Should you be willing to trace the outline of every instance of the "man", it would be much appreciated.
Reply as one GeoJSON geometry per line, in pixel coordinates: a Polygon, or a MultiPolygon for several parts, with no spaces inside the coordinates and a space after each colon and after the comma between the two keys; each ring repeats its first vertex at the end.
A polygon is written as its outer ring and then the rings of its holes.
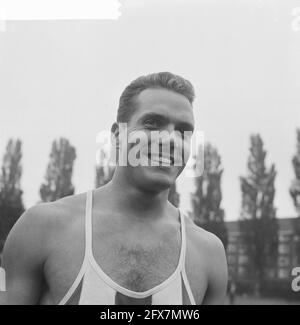
{"type": "Polygon", "coordinates": [[[233,277],[229,277],[228,282],[228,291],[229,301],[230,305],[234,305],[236,292],[236,285],[233,277]]]}
{"type": "MultiPolygon", "coordinates": [[[[111,182],[91,192],[66,197],[54,202],[37,205],[27,210],[14,227],[7,240],[4,251],[4,265],[7,275],[7,292],[6,303],[11,304],[221,304],[226,295],[227,273],[227,265],[223,246],[218,238],[196,226],[192,221],[182,215],[178,209],[168,202],[169,189],[183,169],[185,163],[178,167],[174,162],[175,148],[174,143],[170,144],[171,149],[167,157],[160,142],[159,153],[148,152],[147,159],[154,164],[131,166],[118,164],[111,182]]],[[[131,135],[140,132],[147,135],[147,147],[151,148],[151,132],[158,131],[180,134],[194,129],[194,120],[192,107],[194,92],[191,83],[181,77],[166,72],[141,77],[132,82],[124,91],[120,99],[117,121],[112,128],[117,150],[122,154],[129,154],[135,144],[129,143],[124,146],[120,130],[120,123],[127,123],[127,134],[131,135]]],[[[188,143],[183,150],[188,150],[188,143]]]]}

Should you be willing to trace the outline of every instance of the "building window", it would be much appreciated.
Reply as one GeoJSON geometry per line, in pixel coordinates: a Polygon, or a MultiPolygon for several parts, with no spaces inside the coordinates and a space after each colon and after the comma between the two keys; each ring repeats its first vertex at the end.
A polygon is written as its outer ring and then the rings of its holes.
{"type": "Polygon", "coordinates": [[[270,269],[268,270],[267,271],[267,275],[269,279],[271,279],[275,278],[276,274],[276,270],[274,269],[270,269]]]}
{"type": "Polygon", "coordinates": [[[288,257],[285,257],[281,256],[280,258],[279,256],[278,262],[278,266],[281,267],[285,267],[289,266],[290,262],[290,261],[288,257]]]}
{"type": "Polygon", "coordinates": [[[278,271],[278,278],[281,279],[288,279],[289,277],[289,269],[285,268],[280,268],[278,271]]]}
{"type": "Polygon", "coordinates": [[[279,249],[279,254],[289,254],[290,252],[290,248],[288,244],[279,244],[278,251],[279,249]]]}
{"type": "Polygon", "coordinates": [[[247,268],[244,266],[239,266],[238,269],[238,276],[241,277],[246,277],[247,275],[247,268]]]}
{"type": "Polygon", "coordinates": [[[228,263],[228,264],[232,265],[236,264],[236,256],[234,255],[228,255],[227,259],[228,263]]]}
{"type": "Polygon", "coordinates": [[[248,262],[248,257],[245,255],[240,255],[238,259],[239,264],[247,264],[248,262]]]}
{"type": "Polygon", "coordinates": [[[279,242],[284,242],[285,240],[285,236],[283,235],[279,235],[279,242]]]}
{"type": "Polygon", "coordinates": [[[235,253],[237,250],[237,248],[235,244],[230,243],[227,247],[228,254],[229,253],[235,253]]]}
{"type": "Polygon", "coordinates": [[[239,249],[239,253],[241,254],[245,254],[247,250],[247,246],[244,244],[240,244],[239,249]]]}

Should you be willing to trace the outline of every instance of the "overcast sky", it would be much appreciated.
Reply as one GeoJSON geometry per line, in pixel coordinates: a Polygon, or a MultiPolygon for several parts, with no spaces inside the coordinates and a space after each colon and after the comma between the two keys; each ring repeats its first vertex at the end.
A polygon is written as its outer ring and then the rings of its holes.
{"type": "MultiPolygon", "coordinates": [[[[239,176],[245,175],[249,148],[249,138],[252,133],[261,133],[267,152],[267,164],[275,163],[277,172],[275,204],[279,217],[295,216],[295,211],[288,191],[293,175],[291,159],[296,149],[296,128],[300,126],[300,31],[292,30],[292,10],[300,4],[295,1],[223,1],[125,0],[121,9],[122,15],[119,20],[91,21],[53,21],[7,22],[5,30],[0,31],[0,155],[2,158],[9,137],[21,138],[23,142],[23,171],[22,184],[26,208],[39,201],[39,188],[44,178],[52,141],[61,136],[67,137],[76,148],[78,157],[75,163],[73,180],[78,193],[93,187],[95,158],[97,148],[96,136],[99,131],[109,129],[115,119],[119,96],[127,84],[140,75],[161,71],[170,71],[183,76],[192,82],[196,91],[194,110],[197,129],[205,131],[205,140],[216,146],[222,158],[224,170],[222,182],[223,198],[222,205],[225,210],[227,220],[238,219],[241,203],[239,176]]],[[[181,208],[186,211],[190,209],[189,193],[193,190],[193,179],[180,178],[181,208]]]]}

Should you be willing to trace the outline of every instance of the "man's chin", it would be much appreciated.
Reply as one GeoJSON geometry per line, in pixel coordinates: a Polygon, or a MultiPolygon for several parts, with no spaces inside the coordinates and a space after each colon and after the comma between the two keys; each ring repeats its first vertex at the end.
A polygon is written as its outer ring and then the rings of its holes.
{"type": "Polygon", "coordinates": [[[147,183],[147,187],[160,190],[160,191],[165,190],[169,188],[174,184],[178,174],[176,170],[172,169],[169,168],[171,167],[150,167],[150,168],[145,171],[144,170],[143,177],[144,183],[147,183]]]}

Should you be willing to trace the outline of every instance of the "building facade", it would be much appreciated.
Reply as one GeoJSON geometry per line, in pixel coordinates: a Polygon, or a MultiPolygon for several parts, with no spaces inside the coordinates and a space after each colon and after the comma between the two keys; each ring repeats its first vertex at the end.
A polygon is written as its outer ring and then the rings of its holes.
{"type": "MultiPolygon", "coordinates": [[[[270,287],[277,291],[286,291],[287,293],[291,291],[292,273],[292,269],[295,267],[300,266],[299,253],[299,243],[300,239],[296,232],[296,224],[299,220],[299,218],[282,218],[278,220],[279,231],[278,254],[276,266],[267,272],[266,281],[270,287]]],[[[241,291],[254,289],[255,276],[253,268],[247,255],[247,251],[242,239],[238,221],[234,221],[230,222],[226,222],[228,233],[227,257],[229,274],[241,289],[241,291]]]]}

